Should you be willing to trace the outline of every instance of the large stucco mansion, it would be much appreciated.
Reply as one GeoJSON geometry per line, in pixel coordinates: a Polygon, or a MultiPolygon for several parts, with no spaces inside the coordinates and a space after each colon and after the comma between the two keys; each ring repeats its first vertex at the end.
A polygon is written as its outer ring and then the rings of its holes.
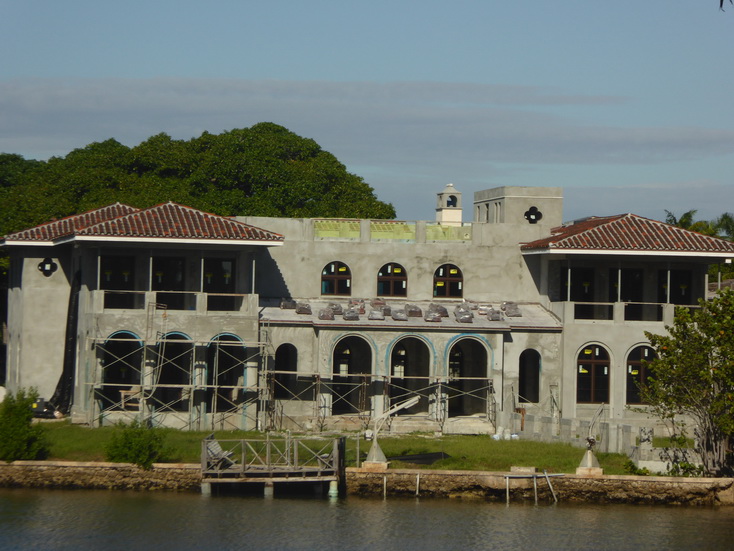
{"type": "Polygon", "coordinates": [[[734,258],[734,243],[702,235],[631,214],[587,218],[563,224],[561,188],[503,187],[475,192],[472,223],[462,221],[462,194],[450,184],[437,195],[436,220],[415,222],[345,219],[224,218],[170,202],[143,210],[119,203],[8,235],[0,243],[10,253],[6,388],[34,387],[73,421],[97,425],[137,416],[167,426],[200,430],[242,428],[310,430],[364,428],[373,417],[410,397],[420,397],[416,404],[395,414],[391,429],[490,434],[528,415],[554,423],[597,417],[634,426],[649,424],[637,386],[647,376],[644,361],[654,355],[643,332],[663,333],[677,305],[692,306],[707,293],[707,266],[734,258]]]}

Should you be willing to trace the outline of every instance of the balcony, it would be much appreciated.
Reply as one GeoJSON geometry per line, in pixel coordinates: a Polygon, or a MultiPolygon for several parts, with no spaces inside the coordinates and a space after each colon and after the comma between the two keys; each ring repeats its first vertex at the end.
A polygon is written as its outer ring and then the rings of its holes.
{"type": "MultiPolygon", "coordinates": [[[[605,323],[619,323],[636,322],[672,324],[675,308],[683,305],[663,303],[611,302],[552,302],[551,307],[553,313],[559,317],[563,323],[577,322],[605,323]]],[[[684,306],[690,308],[696,306],[684,306]]]]}
{"type": "Polygon", "coordinates": [[[258,296],[254,294],[223,294],[198,292],[150,291],[126,291],[98,290],[92,292],[92,310],[99,313],[120,310],[145,310],[147,304],[155,303],[162,309],[199,314],[227,312],[250,313],[256,310],[258,303],[258,296]]]}

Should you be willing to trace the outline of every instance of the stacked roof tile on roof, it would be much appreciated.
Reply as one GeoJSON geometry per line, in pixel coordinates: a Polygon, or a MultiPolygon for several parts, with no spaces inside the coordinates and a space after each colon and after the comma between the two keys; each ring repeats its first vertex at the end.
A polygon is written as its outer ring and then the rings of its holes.
{"type": "Polygon", "coordinates": [[[103,238],[182,239],[206,240],[255,241],[266,243],[278,243],[284,241],[282,235],[226,218],[174,203],[170,202],[141,210],[119,203],[8,235],[5,239],[5,243],[16,241],[50,241],[103,238]]]}
{"type": "Polygon", "coordinates": [[[561,226],[551,230],[552,236],[520,245],[523,251],[552,250],[625,251],[669,252],[678,253],[725,253],[734,254],[734,243],[720,238],[712,237],[632,214],[624,214],[615,216],[590,218],[565,226],[561,226]]]}

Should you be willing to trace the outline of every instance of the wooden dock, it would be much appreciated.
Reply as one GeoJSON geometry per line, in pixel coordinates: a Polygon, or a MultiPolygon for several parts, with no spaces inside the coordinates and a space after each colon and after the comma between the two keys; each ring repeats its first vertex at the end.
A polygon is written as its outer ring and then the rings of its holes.
{"type": "Polygon", "coordinates": [[[325,485],[329,485],[329,495],[343,495],[345,482],[344,454],[345,450],[345,438],[301,438],[226,440],[215,440],[213,435],[202,441],[202,493],[212,493],[212,489],[223,484],[262,484],[266,496],[273,494],[275,485],[291,484],[311,484],[319,493],[325,485]]]}

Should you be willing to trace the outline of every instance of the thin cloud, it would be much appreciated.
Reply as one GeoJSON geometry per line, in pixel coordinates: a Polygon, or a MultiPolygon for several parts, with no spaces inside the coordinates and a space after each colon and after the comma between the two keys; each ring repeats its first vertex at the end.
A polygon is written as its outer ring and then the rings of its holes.
{"type": "MultiPolygon", "coordinates": [[[[397,204],[400,217],[426,217],[425,207],[416,212],[413,198],[430,190],[440,190],[449,180],[469,191],[506,184],[503,175],[514,185],[566,185],[562,173],[565,167],[599,167],[600,176],[607,167],[659,166],[724,157],[734,152],[734,131],[696,127],[613,126],[594,122],[595,107],[623,111],[629,98],[570,94],[540,87],[422,82],[317,82],[180,79],[160,79],[20,79],[0,81],[0,151],[41,159],[63,154],[89,143],[112,138],[131,146],[163,131],[178,139],[188,139],[207,131],[216,133],[265,121],[276,122],[303,136],[311,137],[374,187],[380,198],[397,204]],[[558,167],[550,178],[548,167],[558,167]]],[[[600,196],[597,188],[574,191],[582,196],[600,196]]],[[[606,206],[613,204],[614,193],[610,192],[606,206]]],[[[567,205],[573,205],[572,193],[567,193],[567,205]]],[[[600,180],[593,185],[610,184],[600,180]]]]}

